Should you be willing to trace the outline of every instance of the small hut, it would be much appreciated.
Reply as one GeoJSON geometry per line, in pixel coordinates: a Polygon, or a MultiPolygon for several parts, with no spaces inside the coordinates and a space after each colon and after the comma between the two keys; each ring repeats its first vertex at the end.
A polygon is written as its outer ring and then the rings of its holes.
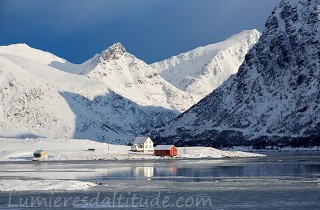
{"type": "Polygon", "coordinates": [[[49,154],[44,150],[38,150],[33,153],[34,157],[38,158],[42,158],[47,156],[49,154]]]}
{"type": "Polygon", "coordinates": [[[157,145],[154,149],[155,152],[153,153],[157,156],[171,156],[173,157],[177,155],[177,148],[173,145],[157,145]]]}

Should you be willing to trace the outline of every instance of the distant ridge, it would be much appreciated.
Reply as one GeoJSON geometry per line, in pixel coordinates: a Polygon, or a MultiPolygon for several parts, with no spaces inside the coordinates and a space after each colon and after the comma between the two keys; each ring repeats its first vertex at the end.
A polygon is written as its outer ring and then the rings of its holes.
{"type": "Polygon", "coordinates": [[[219,86],[233,74],[235,74],[242,63],[249,49],[258,41],[261,34],[258,30],[246,30],[232,36],[224,41],[218,43],[200,47],[185,53],[175,56],[163,61],[152,64],[151,66],[157,70],[163,78],[180,89],[192,94],[196,96],[199,101],[219,86]]]}

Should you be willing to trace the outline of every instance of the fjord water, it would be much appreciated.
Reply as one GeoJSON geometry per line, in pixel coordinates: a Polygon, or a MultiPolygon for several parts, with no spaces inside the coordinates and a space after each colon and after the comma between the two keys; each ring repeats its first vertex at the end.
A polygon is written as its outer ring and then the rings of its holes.
{"type": "Polygon", "coordinates": [[[0,209],[27,209],[38,206],[29,202],[33,198],[44,199],[39,208],[54,209],[60,208],[69,209],[75,208],[84,209],[114,208],[128,209],[132,208],[147,209],[153,208],[160,209],[265,209],[320,209],[320,152],[269,152],[267,157],[231,159],[203,159],[185,160],[181,159],[165,160],[121,161],[100,161],[90,162],[86,161],[68,162],[34,162],[0,163],[0,179],[52,179],[92,181],[98,184],[97,186],[85,191],[58,191],[0,192],[0,209]],[[69,199],[64,205],[61,201],[58,206],[54,206],[53,200],[58,199],[69,199]],[[74,198],[79,198],[80,201],[74,202],[74,198]]]}

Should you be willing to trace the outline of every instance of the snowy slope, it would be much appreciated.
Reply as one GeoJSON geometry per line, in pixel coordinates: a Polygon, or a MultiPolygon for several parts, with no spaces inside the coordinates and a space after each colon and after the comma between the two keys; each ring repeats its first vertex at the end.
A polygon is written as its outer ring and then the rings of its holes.
{"type": "Polygon", "coordinates": [[[175,142],[179,144],[224,146],[231,145],[248,144],[248,140],[253,140],[257,143],[272,144],[269,142],[276,142],[281,145],[288,144],[303,144],[307,145],[319,144],[320,116],[320,9],[320,0],[283,0],[272,12],[265,25],[266,27],[258,43],[248,53],[237,74],[232,76],[221,86],[193,107],[154,133],[158,140],[169,143],[175,142]]]}
{"type": "Polygon", "coordinates": [[[58,69],[72,73],[75,73],[82,70],[78,68],[82,66],[73,64],[64,59],[57,56],[51,53],[32,48],[26,44],[22,43],[24,44],[14,44],[7,46],[0,46],[0,54],[6,54],[13,55],[25,58],[27,58],[33,61],[39,62],[46,65],[51,66],[58,69]]]}
{"type": "Polygon", "coordinates": [[[158,74],[156,70],[155,70],[144,62],[126,51],[126,50],[120,43],[116,43],[101,53],[97,55],[83,65],[87,65],[86,70],[81,74],[85,74],[88,77],[96,80],[105,82],[113,91],[122,96],[129,99],[142,106],[159,106],[168,109],[177,110],[181,112],[192,106],[195,102],[192,95],[180,90],[169,83],[158,74]]]}
{"type": "MultiPolygon", "coordinates": [[[[156,106],[142,106],[116,93],[110,89],[106,83],[94,80],[82,75],[71,74],[57,69],[47,65],[45,61],[46,56],[36,61],[34,59],[23,57],[15,53],[9,54],[8,50],[4,54],[0,54],[0,136],[5,137],[33,137],[37,136],[55,138],[83,138],[118,143],[127,143],[135,137],[147,129],[169,120],[176,116],[179,111],[156,106]]],[[[35,49],[34,54],[38,53],[35,49]]]]}
{"type": "Polygon", "coordinates": [[[68,61],[56,56],[52,53],[46,52],[32,48],[26,44],[14,44],[6,46],[1,46],[0,49],[0,53],[2,54],[6,54],[15,55],[21,57],[27,58],[31,60],[39,62],[43,64],[49,65],[55,62],[67,63],[68,61]]]}
{"type": "Polygon", "coordinates": [[[235,74],[242,63],[249,49],[258,41],[261,34],[256,30],[246,30],[227,39],[225,41],[197,48],[193,50],[168,59],[163,61],[152,64],[152,67],[158,71],[162,77],[180,89],[192,94],[196,95],[199,100],[206,96],[219,86],[233,74],[235,74]]]}
{"type": "Polygon", "coordinates": [[[44,80],[31,74],[24,68],[16,64],[10,60],[0,56],[0,136],[19,136],[23,137],[28,136],[68,137],[73,135],[75,127],[73,126],[75,121],[75,116],[64,99],[55,87],[49,84],[44,80]]]}

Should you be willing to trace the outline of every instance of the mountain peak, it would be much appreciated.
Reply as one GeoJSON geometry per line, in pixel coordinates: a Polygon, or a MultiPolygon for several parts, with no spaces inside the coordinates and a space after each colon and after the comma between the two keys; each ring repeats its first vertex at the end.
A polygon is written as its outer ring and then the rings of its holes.
{"type": "Polygon", "coordinates": [[[248,30],[240,32],[221,42],[197,48],[188,52],[186,52],[163,61],[152,64],[152,67],[158,71],[162,77],[180,89],[197,96],[198,100],[203,98],[219,86],[234,73],[236,73],[239,67],[244,60],[247,53],[252,46],[259,40],[261,33],[255,29],[253,30],[248,30]]]}
{"type": "Polygon", "coordinates": [[[234,38],[238,39],[244,37],[256,36],[260,36],[261,35],[261,31],[260,33],[257,29],[254,29],[250,30],[244,30],[239,33],[233,35],[226,40],[236,39],[234,38]]]}
{"type": "Polygon", "coordinates": [[[116,43],[109,47],[104,51],[103,51],[101,55],[104,60],[115,60],[120,58],[126,51],[126,50],[122,45],[122,44],[118,42],[119,43],[116,43]]]}

